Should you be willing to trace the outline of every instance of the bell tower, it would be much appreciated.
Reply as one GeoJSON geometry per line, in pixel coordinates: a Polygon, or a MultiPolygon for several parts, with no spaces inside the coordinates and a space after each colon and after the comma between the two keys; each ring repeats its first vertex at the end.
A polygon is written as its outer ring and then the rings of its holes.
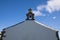
{"type": "Polygon", "coordinates": [[[28,13],[26,14],[27,18],[26,20],[35,20],[34,17],[34,13],[32,13],[32,9],[30,9],[32,8],[28,9],[28,13]]]}

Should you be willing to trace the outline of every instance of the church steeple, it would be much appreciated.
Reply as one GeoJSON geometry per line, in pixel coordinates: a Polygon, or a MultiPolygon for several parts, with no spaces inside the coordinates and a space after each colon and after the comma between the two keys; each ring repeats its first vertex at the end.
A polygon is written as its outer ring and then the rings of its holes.
{"type": "Polygon", "coordinates": [[[34,20],[34,14],[32,13],[32,9],[30,9],[32,8],[28,9],[28,13],[26,14],[27,18],[26,20],[34,20]]]}

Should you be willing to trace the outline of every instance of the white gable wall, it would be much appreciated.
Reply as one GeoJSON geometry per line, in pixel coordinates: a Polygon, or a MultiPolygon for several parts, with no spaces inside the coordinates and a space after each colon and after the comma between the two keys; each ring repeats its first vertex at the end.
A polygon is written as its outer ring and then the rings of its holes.
{"type": "Polygon", "coordinates": [[[7,36],[2,39],[4,40],[57,40],[56,33],[56,31],[52,30],[42,26],[43,25],[38,24],[34,21],[26,21],[13,27],[9,28],[4,31],[6,31],[5,35],[7,36]]]}

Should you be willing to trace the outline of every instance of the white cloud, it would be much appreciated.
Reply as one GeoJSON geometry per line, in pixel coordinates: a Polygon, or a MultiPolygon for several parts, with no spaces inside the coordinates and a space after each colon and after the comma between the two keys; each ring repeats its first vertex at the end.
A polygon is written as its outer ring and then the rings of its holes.
{"type": "Polygon", "coordinates": [[[53,18],[54,19],[56,19],[55,15],[53,18]]]}
{"type": "Polygon", "coordinates": [[[36,10],[32,12],[35,13],[35,16],[45,16],[45,14],[41,14],[43,13],[37,10],[36,10]]]}
{"type": "Polygon", "coordinates": [[[49,0],[51,1],[47,1],[47,5],[45,5],[46,10],[51,13],[51,12],[58,11],[60,10],[60,0],[49,0]]]}
{"type": "Polygon", "coordinates": [[[40,11],[43,10],[44,6],[39,6],[41,5],[37,6],[37,9],[32,12],[36,15],[34,16],[47,16],[40,11]]]}
{"type": "Polygon", "coordinates": [[[41,10],[43,10],[43,8],[50,13],[54,12],[54,11],[59,11],[60,10],[60,0],[49,0],[49,1],[48,0],[46,5],[39,5],[39,6],[37,6],[36,10],[33,11],[35,13],[36,16],[39,16],[40,15],[40,16],[46,15],[42,13],[41,10]],[[37,10],[37,11],[36,11],[37,10]]]}

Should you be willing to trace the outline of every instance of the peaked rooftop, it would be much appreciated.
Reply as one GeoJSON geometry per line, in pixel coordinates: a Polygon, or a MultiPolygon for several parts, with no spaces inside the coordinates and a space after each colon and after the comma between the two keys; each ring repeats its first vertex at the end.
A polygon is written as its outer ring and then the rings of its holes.
{"type": "Polygon", "coordinates": [[[36,27],[36,24],[49,29],[52,30],[57,31],[57,30],[47,26],[43,24],[36,21],[35,21],[34,17],[34,13],[32,13],[32,9],[30,9],[32,8],[28,9],[28,13],[26,15],[27,17],[25,21],[21,22],[18,23],[9,27],[4,29],[4,30],[8,29],[12,27],[14,27],[18,25],[22,24],[26,25],[25,24],[27,25],[28,23],[31,27],[31,24],[34,24],[36,27]]]}

